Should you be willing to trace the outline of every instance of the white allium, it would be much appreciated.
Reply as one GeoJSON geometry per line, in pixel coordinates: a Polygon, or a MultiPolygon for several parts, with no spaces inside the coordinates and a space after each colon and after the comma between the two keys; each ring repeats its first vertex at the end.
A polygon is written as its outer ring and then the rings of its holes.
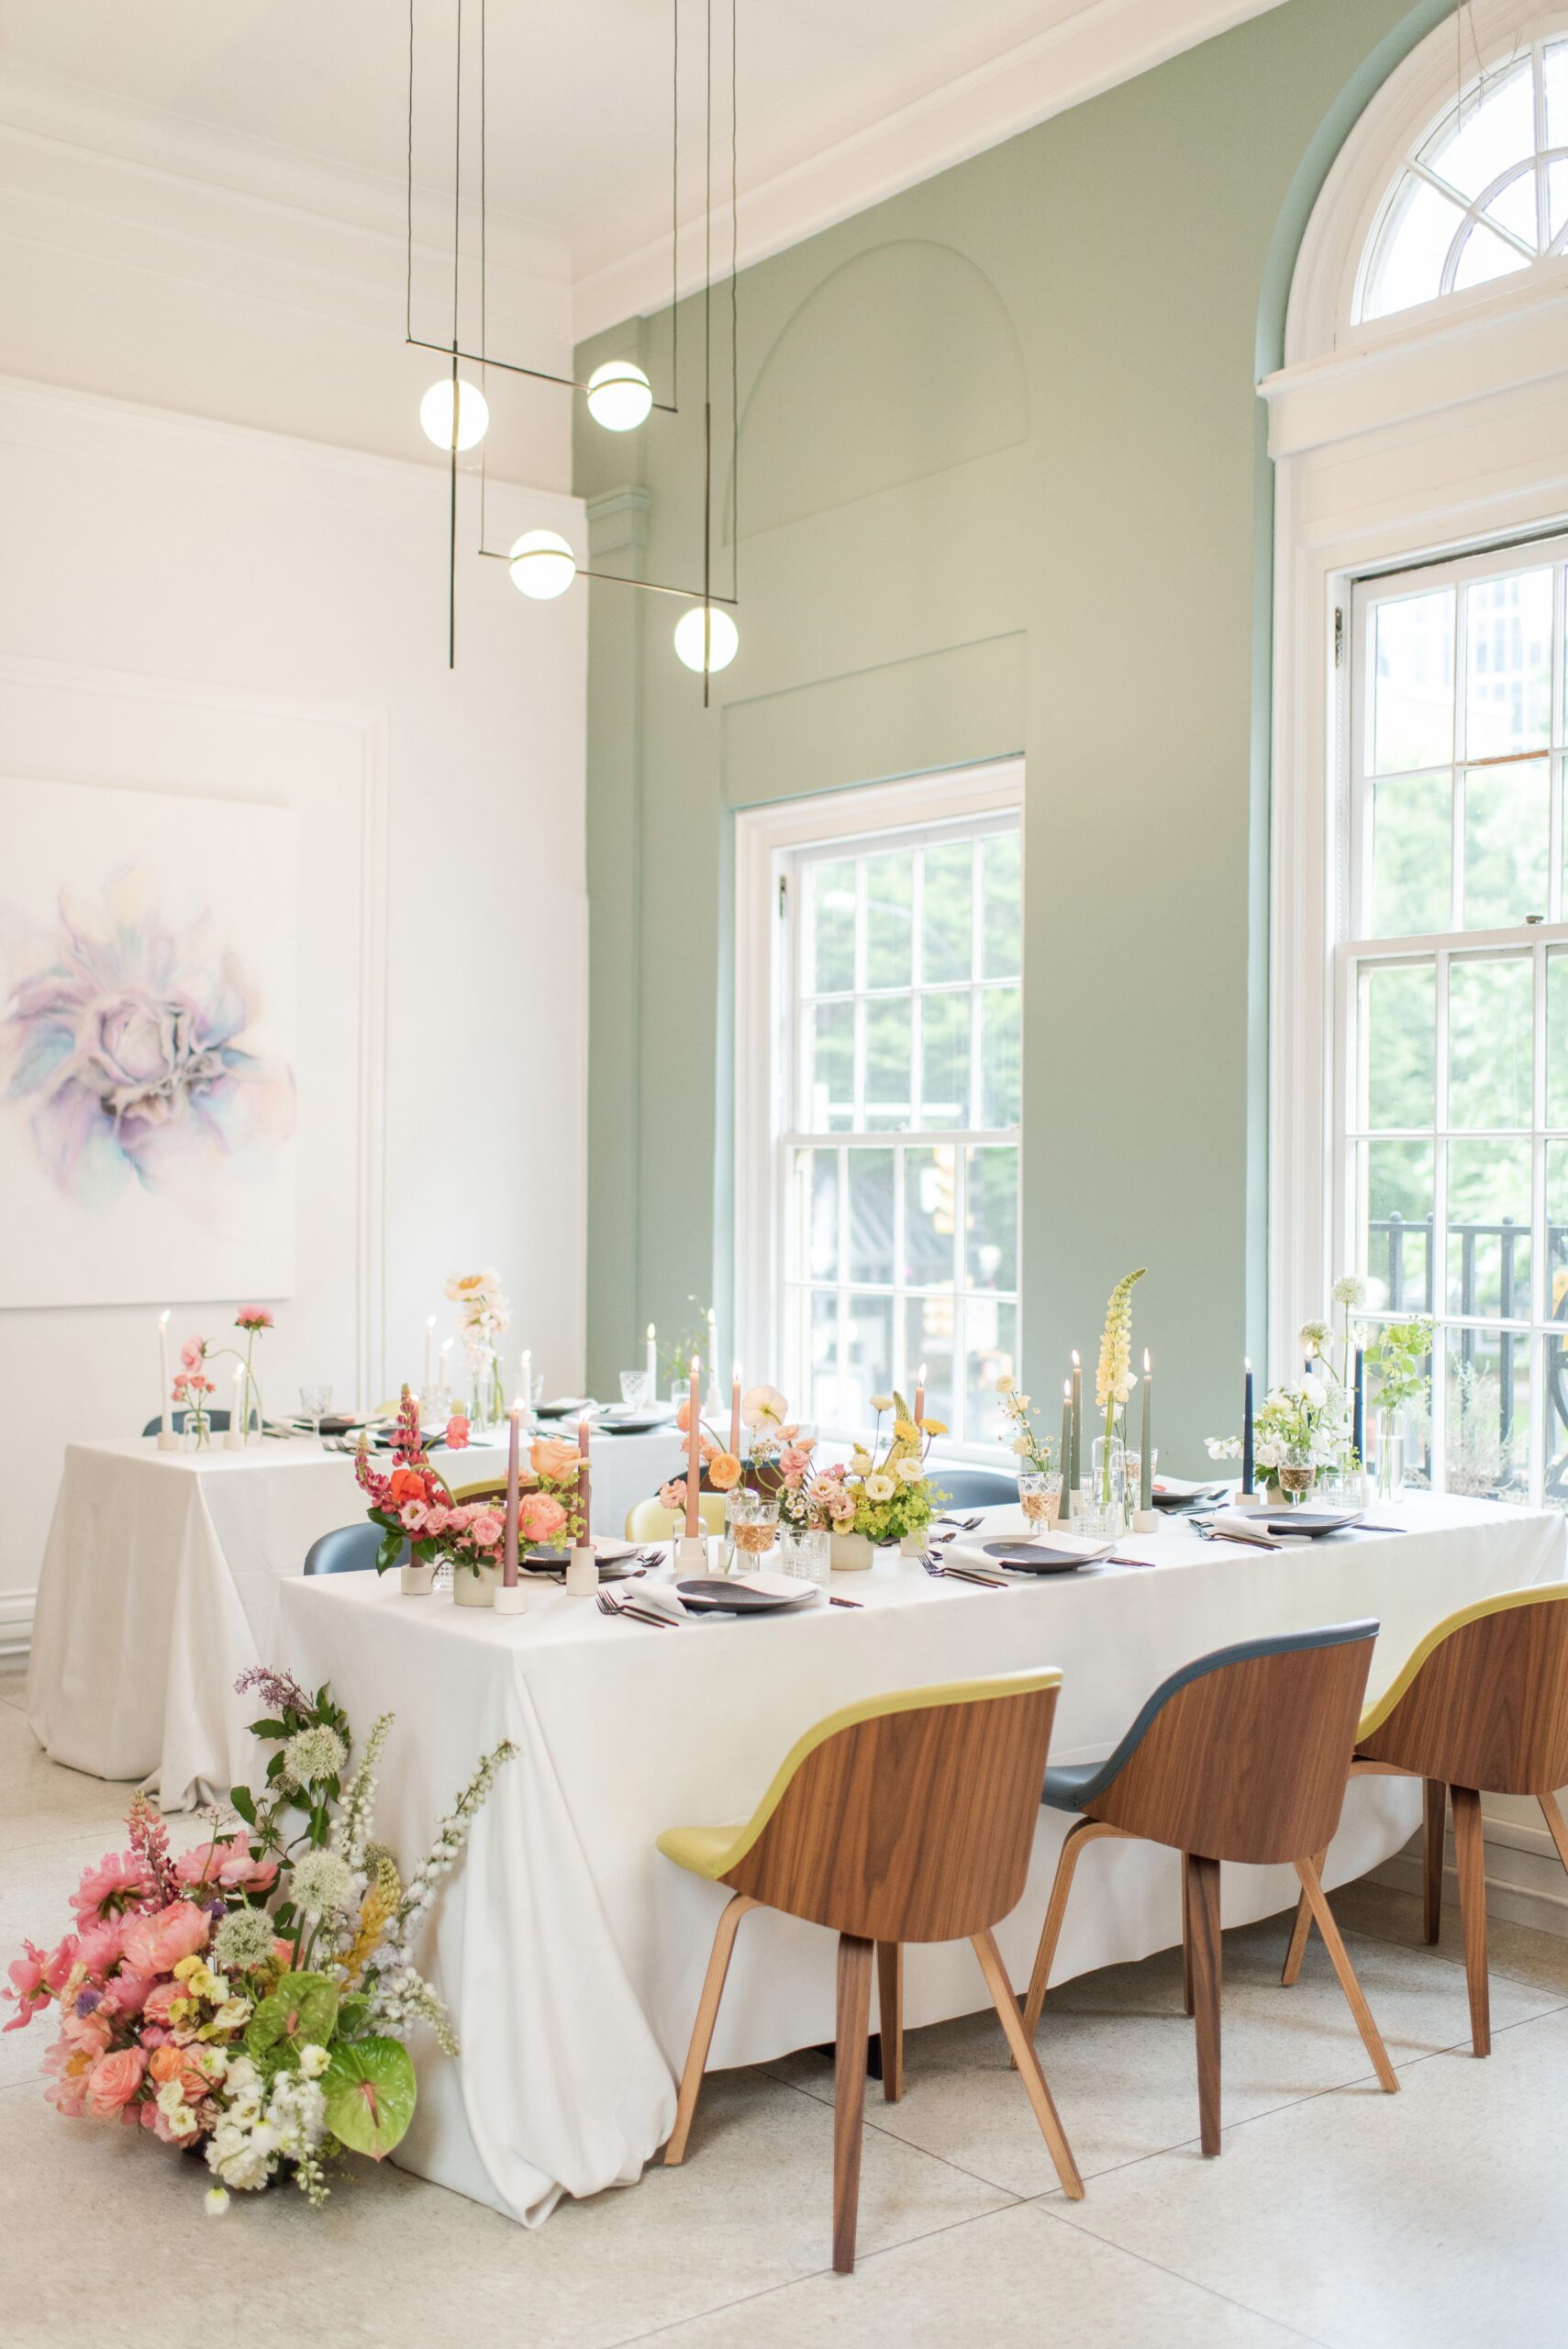
{"type": "Polygon", "coordinates": [[[297,1789],[338,1776],[348,1760],[348,1749],[339,1733],[328,1726],[317,1726],[295,1733],[284,1745],[282,1776],[287,1785],[297,1789]]]}
{"type": "Polygon", "coordinates": [[[1356,1275],[1344,1275],[1335,1282],[1330,1292],[1331,1304],[1350,1311],[1357,1310],[1364,1302],[1366,1294],[1365,1284],[1356,1275]]]}
{"type": "Polygon", "coordinates": [[[307,1851],[292,1865],[290,1893],[296,1905],[311,1915],[321,1916],[336,1914],[346,1904],[354,1876],[348,1862],[338,1853],[325,1849],[307,1851]]]}
{"type": "Polygon", "coordinates": [[[1314,1319],[1304,1322],[1299,1332],[1299,1343],[1308,1358],[1323,1354],[1332,1341],[1332,1331],[1328,1322],[1314,1319]]]}
{"type": "Polygon", "coordinates": [[[230,1911],[219,1923],[214,1944],[214,1954],[219,1966],[243,1973],[261,1964],[270,1955],[274,1936],[272,1923],[266,1912],[256,1908],[245,1908],[230,1911]]]}

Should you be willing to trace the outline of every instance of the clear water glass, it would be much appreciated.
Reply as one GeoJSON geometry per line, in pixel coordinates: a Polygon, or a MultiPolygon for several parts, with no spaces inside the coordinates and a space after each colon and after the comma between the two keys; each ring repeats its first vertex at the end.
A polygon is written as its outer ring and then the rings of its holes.
{"type": "Polygon", "coordinates": [[[631,1408],[643,1408],[651,1399],[651,1382],[649,1373],[644,1370],[623,1370],[619,1375],[620,1392],[623,1404],[631,1408]]]}
{"type": "Polygon", "coordinates": [[[1031,1532],[1035,1532],[1055,1522],[1060,1512],[1062,1479],[1060,1472],[1022,1470],[1018,1476],[1019,1504],[1031,1532]]]}
{"type": "Polygon", "coordinates": [[[806,1580],[825,1588],[828,1586],[830,1574],[830,1532],[826,1529],[806,1528],[785,1523],[779,1528],[780,1568],[784,1575],[806,1580]]]}
{"type": "Polygon", "coordinates": [[[311,1419],[315,1438],[320,1442],[320,1420],[331,1408],[333,1389],[329,1384],[303,1385],[299,1391],[303,1414],[311,1419]]]}

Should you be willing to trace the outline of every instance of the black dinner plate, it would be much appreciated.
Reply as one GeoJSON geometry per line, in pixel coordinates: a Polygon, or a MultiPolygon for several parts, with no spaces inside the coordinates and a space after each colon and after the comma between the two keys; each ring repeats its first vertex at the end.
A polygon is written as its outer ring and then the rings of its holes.
{"type": "Polygon", "coordinates": [[[718,1576],[694,1576],[678,1581],[673,1587],[689,1610],[699,1612],[729,1612],[746,1614],[788,1610],[819,1596],[817,1585],[800,1583],[797,1593],[787,1594],[772,1586],[750,1587],[745,1579],[718,1576]]]}
{"type": "Polygon", "coordinates": [[[1248,1505],[1239,1512],[1248,1522],[1260,1525],[1271,1533],[1315,1538],[1359,1525],[1365,1514],[1364,1508],[1327,1508],[1306,1503],[1297,1510],[1284,1506],[1248,1505]]]}
{"type": "Polygon", "coordinates": [[[539,1419],[559,1419],[587,1415],[593,1408],[592,1397],[564,1397],[547,1402],[539,1402],[532,1407],[535,1417],[539,1419]]]}
{"type": "Polygon", "coordinates": [[[668,1413],[649,1413],[602,1419],[595,1422],[595,1433],[608,1436],[640,1434],[673,1426],[673,1420],[668,1413]]]}
{"type": "Polygon", "coordinates": [[[1012,1571],[1040,1575],[1069,1573],[1100,1562],[1108,1552],[1110,1544],[1091,1553],[1053,1549],[1048,1542],[1028,1543],[1016,1539],[993,1541],[981,1545],[984,1554],[1012,1571]]]}

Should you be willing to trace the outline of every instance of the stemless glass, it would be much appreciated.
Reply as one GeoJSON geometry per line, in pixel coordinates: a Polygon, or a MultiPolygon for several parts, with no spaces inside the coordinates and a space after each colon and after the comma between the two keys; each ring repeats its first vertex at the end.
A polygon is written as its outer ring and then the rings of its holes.
{"type": "Polygon", "coordinates": [[[623,1404],[629,1408],[639,1408],[646,1406],[651,1399],[651,1382],[648,1371],[644,1370],[623,1370],[619,1375],[620,1391],[623,1404]]]}
{"type": "Polygon", "coordinates": [[[314,1436],[319,1442],[321,1419],[330,1408],[332,1401],[332,1388],[330,1385],[318,1383],[302,1386],[299,1391],[303,1414],[311,1419],[314,1436]]]}
{"type": "Polygon", "coordinates": [[[1061,1473],[1026,1470],[1019,1472],[1018,1479],[1020,1508],[1031,1531],[1037,1531],[1054,1522],[1060,1511],[1062,1483],[1061,1473]]]}
{"type": "Polygon", "coordinates": [[[804,1579],[824,1587],[828,1586],[830,1573],[830,1535],[827,1529],[796,1526],[786,1522],[779,1527],[780,1567],[784,1575],[804,1579]]]}
{"type": "Polygon", "coordinates": [[[1291,1447],[1275,1473],[1287,1504],[1291,1508],[1301,1506],[1313,1486],[1316,1470],[1312,1453],[1309,1447],[1291,1447]]]}

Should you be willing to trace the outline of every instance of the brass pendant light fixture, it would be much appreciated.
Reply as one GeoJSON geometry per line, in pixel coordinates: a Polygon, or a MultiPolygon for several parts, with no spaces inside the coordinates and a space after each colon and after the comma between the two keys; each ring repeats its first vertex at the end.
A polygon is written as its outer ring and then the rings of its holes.
{"type": "MultiPolygon", "coordinates": [[[[674,651],[684,665],[702,676],[705,707],[710,674],[727,666],[738,648],[737,528],[732,536],[729,594],[715,589],[713,552],[714,69],[714,0],[701,0],[704,13],[704,272],[702,295],[703,498],[701,584],[691,587],[581,566],[568,540],[551,529],[527,530],[506,551],[485,544],[486,439],[491,420],[488,372],[558,385],[584,397],[595,423],[615,433],[639,429],[652,415],[679,415],[680,39],[683,0],[671,0],[671,324],[669,381],[658,388],[639,365],[623,358],[605,362],[584,381],[494,354],[487,342],[487,0],[455,0],[450,317],[449,340],[439,342],[414,332],[414,239],[416,19],[419,0],[409,0],[406,169],[406,343],[442,355],[448,365],[420,401],[420,427],[449,455],[449,667],[455,667],[460,454],[479,448],[479,555],[506,563],[514,584],[530,600],[550,600],[567,592],[579,578],[604,580],[686,604],[673,631],[674,651]],[[465,77],[474,69],[464,54],[465,21],[478,31],[479,348],[467,348],[462,333],[463,279],[461,228],[464,168],[462,126],[465,77]],[[477,368],[478,380],[459,372],[477,368]]],[[[731,505],[734,512],[739,439],[736,0],[729,0],[728,203],[730,234],[728,304],[729,313],[731,505]]]]}

